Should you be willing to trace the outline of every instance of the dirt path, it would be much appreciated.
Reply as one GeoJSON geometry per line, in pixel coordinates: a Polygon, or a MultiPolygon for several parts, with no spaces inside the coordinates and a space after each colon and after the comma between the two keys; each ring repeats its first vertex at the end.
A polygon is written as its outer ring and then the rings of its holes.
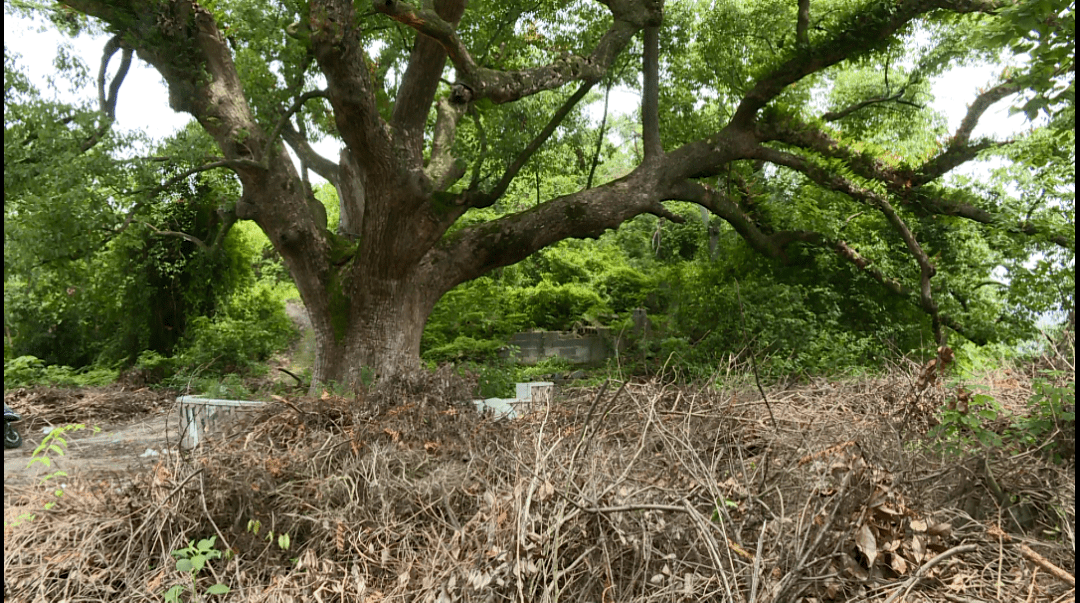
{"type": "MultiPolygon", "coordinates": [[[[176,451],[179,441],[179,413],[175,402],[176,392],[154,391],[147,388],[126,388],[121,385],[104,388],[67,389],[57,388],[32,388],[5,392],[5,400],[26,419],[17,425],[24,439],[22,447],[4,452],[4,484],[16,485],[32,483],[42,476],[61,470],[72,476],[88,477],[105,474],[121,475],[137,467],[152,466],[165,454],[176,451]],[[68,446],[65,455],[52,454],[52,467],[37,463],[28,467],[33,451],[45,438],[44,427],[84,422],[88,428],[64,434],[68,446]],[[95,433],[91,428],[96,425],[102,429],[95,433]]],[[[287,350],[277,356],[272,364],[285,367],[298,375],[314,363],[314,333],[305,309],[299,300],[288,300],[285,311],[301,332],[301,337],[287,350]]],[[[274,370],[273,377],[291,384],[293,379],[274,370]]]]}
{"type": "Polygon", "coordinates": [[[170,450],[175,451],[178,443],[178,414],[172,413],[140,417],[130,422],[103,426],[96,434],[89,424],[86,429],[64,433],[68,446],[65,455],[51,454],[52,466],[48,467],[41,463],[28,466],[33,451],[46,436],[40,428],[31,432],[21,430],[24,442],[21,448],[4,451],[4,484],[9,485],[31,483],[42,476],[61,470],[71,475],[87,478],[102,474],[121,474],[137,467],[151,466],[170,450]]]}

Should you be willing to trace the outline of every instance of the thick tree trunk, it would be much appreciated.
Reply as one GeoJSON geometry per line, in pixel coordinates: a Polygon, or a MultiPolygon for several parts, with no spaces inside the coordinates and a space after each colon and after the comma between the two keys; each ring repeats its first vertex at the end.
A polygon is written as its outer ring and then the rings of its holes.
{"type": "Polygon", "coordinates": [[[364,380],[375,376],[383,378],[418,370],[420,342],[426,320],[440,294],[431,288],[415,284],[410,277],[401,280],[376,282],[364,279],[362,290],[349,295],[347,286],[343,287],[337,304],[333,300],[338,293],[332,292],[328,311],[311,316],[316,336],[316,359],[313,373],[312,394],[324,384],[334,383],[353,389],[364,380]]]}

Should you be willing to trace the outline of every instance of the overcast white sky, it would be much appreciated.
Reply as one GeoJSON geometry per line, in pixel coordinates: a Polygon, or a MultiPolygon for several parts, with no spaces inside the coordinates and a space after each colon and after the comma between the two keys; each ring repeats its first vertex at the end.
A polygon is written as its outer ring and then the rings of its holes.
{"type": "MultiPolygon", "coordinates": [[[[189,115],[176,113],[169,107],[166,88],[159,74],[136,57],[119,93],[116,127],[125,130],[142,130],[155,139],[160,139],[174,133],[191,119],[189,115]]],[[[31,78],[42,94],[48,97],[55,93],[57,99],[70,102],[78,97],[63,84],[54,93],[47,84],[48,77],[56,73],[53,66],[57,47],[66,40],[53,30],[40,31],[42,26],[26,19],[5,14],[4,20],[5,28],[4,41],[6,49],[19,54],[18,64],[31,78]]],[[[974,99],[978,87],[986,85],[992,78],[994,69],[989,67],[965,67],[956,69],[934,82],[935,108],[947,116],[950,129],[955,130],[965,114],[967,105],[974,99]]],[[[998,103],[984,115],[975,134],[1005,137],[1027,129],[1027,125],[1022,115],[1008,116],[1009,98],[998,103]]],[[[106,38],[84,35],[70,43],[96,78],[106,38]]],[[[624,113],[634,111],[640,99],[635,91],[624,90],[612,93],[611,112],[624,113]]],[[[336,161],[339,149],[337,141],[328,140],[314,145],[319,154],[336,161]]],[[[81,98],[97,98],[93,81],[78,93],[81,98]]],[[[113,72],[120,61],[116,55],[109,66],[113,72]]]]}

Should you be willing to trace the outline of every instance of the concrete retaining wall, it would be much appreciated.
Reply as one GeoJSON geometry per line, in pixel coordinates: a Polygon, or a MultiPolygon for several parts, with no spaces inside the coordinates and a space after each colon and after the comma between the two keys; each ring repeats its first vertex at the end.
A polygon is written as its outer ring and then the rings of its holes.
{"type": "Polygon", "coordinates": [[[547,331],[519,333],[510,338],[509,345],[518,349],[499,354],[504,358],[514,358],[518,363],[527,365],[534,364],[545,358],[558,357],[579,365],[600,365],[613,355],[614,350],[610,330],[606,328],[595,328],[584,334],[578,334],[571,332],[547,331]]]}
{"type": "Polygon", "coordinates": [[[249,401],[214,399],[204,398],[200,396],[182,396],[177,399],[180,404],[181,419],[180,424],[182,439],[181,445],[188,449],[193,448],[212,435],[224,433],[230,424],[245,413],[256,411],[266,403],[259,401],[249,401]]]}

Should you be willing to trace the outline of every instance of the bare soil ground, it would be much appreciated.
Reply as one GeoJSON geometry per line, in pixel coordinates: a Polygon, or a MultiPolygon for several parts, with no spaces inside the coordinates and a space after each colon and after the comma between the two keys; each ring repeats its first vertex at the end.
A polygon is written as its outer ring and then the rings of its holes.
{"type": "Polygon", "coordinates": [[[4,477],[5,489],[38,482],[42,476],[61,471],[86,477],[104,474],[118,476],[137,468],[153,466],[161,455],[177,448],[178,414],[174,409],[175,393],[168,391],[155,391],[145,388],[110,387],[79,389],[47,388],[19,389],[5,394],[5,401],[25,418],[17,427],[23,438],[23,447],[4,452],[4,477]],[[86,428],[63,432],[62,436],[67,443],[66,454],[50,453],[50,465],[39,463],[28,466],[32,453],[46,437],[45,431],[69,424],[83,424],[86,428]]]}
{"type": "MultiPolygon", "coordinates": [[[[210,536],[227,558],[213,560],[199,576],[199,589],[221,581],[231,593],[205,601],[744,601],[748,602],[899,601],[1066,601],[1074,597],[1075,461],[1049,462],[1049,449],[1068,440],[1063,431],[1036,448],[978,450],[949,459],[927,448],[922,437],[949,390],[919,381],[918,370],[873,380],[808,383],[768,392],[768,405],[750,388],[717,389],[641,381],[565,391],[520,419],[499,422],[477,414],[469,402],[470,386],[446,371],[384,385],[357,398],[286,398],[195,455],[138,456],[165,443],[164,420],[176,394],[146,390],[30,390],[6,394],[25,416],[26,448],[5,456],[5,601],[160,601],[166,588],[184,583],[171,552],[210,536]],[[46,422],[100,424],[102,433],[71,436],[63,494],[9,465],[24,461],[46,422]]],[[[1019,412],[1031,394],[1029,375],[1001,371],[985,380],[990,393],[1007,408],[1019,412]]]]}
{"type": "MultiPolygon", "coordinates": [[[[22,388],[5,393],[5,401],[26,419],[16,425],[25,440],[21,448],[4,451],[5,487],[14,487],[37,483],[41,477],[59,471],[84,477],[122,476],[129,471],[154,466],[162,457],[177,452],[179,441],[179,414],[176,391],[134,386],[115,386],[106,388],[67,389],[63,388],[22,388]],[[67,444],[65,454],[50,453],[50,464],[38,463],[28,466],[33,450],[46,438],[46,430],[73,423],[83,424],[86,428],[64,432],[63,437],[67,444]]],[[[296,374],[311,366],[314,354],[313,326],[300,300],[288,300],[285,311],[302,334],[288,350],[271,361],[272,369],[280,366],[296,374]]],[[[272,370],[267,379],[293,385],[296,381],[284,373],[272,370]]]]}

